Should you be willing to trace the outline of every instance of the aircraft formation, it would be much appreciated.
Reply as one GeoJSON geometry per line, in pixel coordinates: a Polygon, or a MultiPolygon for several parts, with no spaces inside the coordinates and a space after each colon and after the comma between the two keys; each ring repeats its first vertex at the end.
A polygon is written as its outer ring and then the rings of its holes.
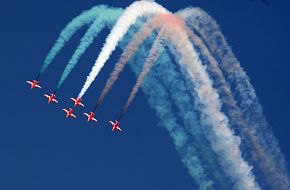
{"type": "MultiPolygon", "coordinates": [[[[46,94],[44,94],[44,97],[48,99],[48,104],[53,103],[59,103],[56,97],[55,93],[51,93],[50,95],[46,94]]],[[[66,114],[65,118],[70,118],[70,117],[75,119],[77,118],[75,114],[73,112],[75,111],[71,108],[69,108],[67,109],[64,108],[62,109],[66,114]]],[[[84,114],[87,118],[87,122],[91,122],[92,121],[96,123],[99,121],[95,118],[95,113],[93,112],[88,113],[84,112],[84,114]]],[[[86,106],[82,103],[82,99],[80,98],[74,99],[76,98],[71,98],[69,99],[73,101],[73,107],[75,108],[78,106],[84,107],[86,106]]],[[[112,125],[112,131],[122,131],[120,127],[119,128],[120,122],[119,120],[115,120],[115,122],[111,121],[108,122],[112,125]]],[[[34,80],[30,81],[26,81],[26,83],[30,84],[30,88],[31,90],[35,88],[41,88],[38,81],[37,80],[34,80]]]]}
{"type": "Polygon", "coordinates": [[[142,0],[135,1],[125,9],[103,5],[97,5],[75,17],[65,26],[44,60],[38,75],[33,81],[27,81],[31,89],[40,88],[39,79],[61,50],[77,31],[84,26],[89,26],[63,71],[53,93],[43,94],[50,104],[57,104],[58,100],[56,96],[57,92],[61,87],[86,50],[104,29],[108,28],[110,32],[104,41],[103,46],[97,57],[78,94],[69,100],[71,104],[68,108],[61,107],[63,116],[70,119],[81,117],[94,124],[99,124],[95,114],[127,64],[129,64],[137,79],[129,94],[118,119],[109,121],[113,131],[121,131],[120,120],[127,111],[142,84],[142,88],[149,105],[155,112],[160,121],[160,125],[167,130],[184,165],[200,189],[247,190],[273,189],[290,190],[290,182],[287,170],[287,165],[277,141],[264,115],[262,107],[249,78],[237,58],[232,51],[217,22],[205,11],[198,7],[188,7],[173,13],[157,3],[152,1],[142,0]],[[76,109],[87,106],[83,103],[82,99],[113,53],[118,47],[123,51],[110,74],[92,110],[76,115],[76,109]],[[147,75],[151,71],[152,75],[147,75]]]}

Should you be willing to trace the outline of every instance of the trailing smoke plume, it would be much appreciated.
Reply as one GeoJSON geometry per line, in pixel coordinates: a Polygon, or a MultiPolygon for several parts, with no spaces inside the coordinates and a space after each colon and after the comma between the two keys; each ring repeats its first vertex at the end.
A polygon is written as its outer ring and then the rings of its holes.
{"type": "Polygon", "coordinates": [[[107,6],[103,5],[99,5],[101,6],[96,6],[87,11],[84,11],[83,13],[76,17],[69,23],[67,25],[61,32],[54,45],[49,52],[46,57],[40,71],[40,75],[43,73],[53,60],[55,57],[64,46],[76,32],[78,30],[83,26],[92,23],[97,16],[99,10],[102,10],[107,8],[107,6]]]}
{"type": "Polygon", "coordinates": [[[118,20],[113,28],[111,32],[106,39],[106,41],[93,67],[90,73],[87,77],[87,79],[78,97],[82,97],[85,93],[100,71],[108,59],[111,54],[115,49],[119,42],[122,39],[129,29],[131,25],[133,25],[136,21],[138,17],[142,17],[144,15],[148,14],[167,13],[168,11],[157,3],[145,1],[136,1],[129,6],[118,20]]]}
{"type": "Polygon", "coordinates": [[[103,9],[99,8],[98,11],[98,16],[82,38],[79,45],[76,49],[74,53],[68,63],[58,83],[57,89],[59,89],[63,83],[66,78],[67,78],[69,74],[78,62],[81,56],[85,51],[93,42],[94,40],[107,24],[110,25],[116,21],[119,17],[123,11],[121,9],[104,7],[103,9]]]}

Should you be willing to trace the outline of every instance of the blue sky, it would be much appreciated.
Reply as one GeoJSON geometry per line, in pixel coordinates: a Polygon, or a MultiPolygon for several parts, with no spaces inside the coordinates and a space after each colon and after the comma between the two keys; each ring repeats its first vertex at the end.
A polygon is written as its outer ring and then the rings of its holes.
{"type": "MultiPolygon", "coordinates": [[[[127,68],[97,113],[97,117],[102,121],[99,125],[87,124],[81,116],[82,109],[77,110],[80,120],[64,120],[64,114],[58,105],[48,105],[42,94],[54,89],[62,71],[85,30],[80,31],[64,49],[45,73],[41,81],[45,90],[30,91],[24,81],[36,76],[46,55],[63,27],[74,17],[83,11],[97,4],[106,4],[125,8],[133,1],[97,1],[87,0],[66,2],[54,0],[46,1],[27,0],[27,1],[0,2],[0,15],[2,26],[0,32],[0,54],[2,69],[1,79],[2,83],[1,97],[0,154],[0,189],[10,190],[23,189],[52,189],[56,190],[103,189],[193,189],[195,185],[181,161],[166,130],[157,126],[158,121],[153,110],[149,108],[146,98],[140,91],[122,121],[124,133],[112,133],[109,125],[105,122],[118,116],[135,81],[135,75],[127,68]]],[[[243,0],[219,0],[189,0],[169,1],[156,1],[174,12],[189,6],[198,6],[204,9],[216,19],[238,59],[249,76],[264,109],[265,115],[272,126],[286,159],[290,160],[289,142],[290,128],[290,84],[289,66],[290,2],[286,0],[269,1],[271,5],[265,6],[261,1],[243,0]]],[[[70,104],[68,97],[77,95],[109,31],[105,30],[83,56],[78,65],[58,93],[59,99],[67,105],[70,104]]],[[[92,108],[112,68],[112,64],[108,64],[94,83],[85,98],[88,107],[92,108]]],[[[114,64],[122,51],[116,50],[109,62],[114,64]]]]}

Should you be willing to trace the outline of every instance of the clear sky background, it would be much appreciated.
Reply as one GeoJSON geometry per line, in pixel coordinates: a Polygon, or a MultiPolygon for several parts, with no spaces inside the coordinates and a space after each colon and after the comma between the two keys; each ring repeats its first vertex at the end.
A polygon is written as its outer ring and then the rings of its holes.
{"type": "MultiPolygon", "coordinates": [[[[64,119],[64,113],[59,105],[48,105],[42,94],[53,90],[68,60],[72,54],[85,30],[80,31],[64,49],[40,79],[44,89],[30,91],[25,81],[36,77],[44,58],[55,41],[59,33],[70,20],[85,10],[101,3],[125,8],[133,1],[91,0],[57,0],[41,1],[37,0],[15,1],[0,2],[0,17],[1,21],[0,38],[1,83],[0,140],[0,189],[7,190],[27,189],[32,190],[84,190],[95,189],[148,190],[175,189],[192,190],[196,186],[182,163],[166,130],[157,126],[158,120],[154,111],[150,109],[144,94],[140,91],[122,121],[123,133],[112,133],[108,120],[117,118],[135,81],[135,77],[128,67],[123,74],[96,114],[101,121],[99,125],[87,124],[82,114],[82,109],[77,110],[78,120],[64,119]]],[[[189,6],[200,6],[216,19],[233,50],[250,78],[262,105],[267,119],[272,127],[289,164],[290,158],[289,140],[290,132],[290,54],[289,50],[290,36],[290,2],[286,0],[269,0],[270,6],[265,6],[262,1],[244,0],[161,0],[156,1],[173,12],[189,6]]],[[[105,29],[84,55],[77,66],[58,93],[59,100],[68,105],[72,105],[67,98],[77,95],[100,50],[102,44],[109,31],[105,29]]],[[[83,99],[88,109],[92,109],[99,94],[113,66],[122,51],[117,50],[83,99]]]]}

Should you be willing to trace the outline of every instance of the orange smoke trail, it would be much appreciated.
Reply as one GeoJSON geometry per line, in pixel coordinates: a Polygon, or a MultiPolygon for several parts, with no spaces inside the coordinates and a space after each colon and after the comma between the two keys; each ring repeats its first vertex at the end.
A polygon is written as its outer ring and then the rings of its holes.
{"type": "Polygon", "coordinates": [[[150,50],[150,53],[138,78],[137,81],[132,90],[125,105],[121,114],[120,118],[124,115],[135,97],[142,83],[146,76],[150,71],[153,66],[154,62],[159,58],[160,54],[163,50],[162,42],[165,35],[165,30],[168,26],[173,27],[180,28],[178,29],[183,30],[186,32],[184,29],[184,25],[183,21],[174,15],[170,14],[162,14],[152,21],[150,25],[157,29],[157,28],[161,28],[157,37],[157,38],[152,46],[150,50]]]}
{"type": "Polygon", "coordinates": [[[162,31],[161,31],[158,36],[151,48],[150,51],[150,53],[147,59],[141,72],[138,77],[137,81],[133,88],[125,105],[123,109],[122,113],[120,117],[124,115],[135,97],[142,83],[146,76],[149,72],[153,66],[154,62],[156,62],[159,57],[161,52],[162,52],[163,48],[161,45],[161,41],[162,31]]]}

